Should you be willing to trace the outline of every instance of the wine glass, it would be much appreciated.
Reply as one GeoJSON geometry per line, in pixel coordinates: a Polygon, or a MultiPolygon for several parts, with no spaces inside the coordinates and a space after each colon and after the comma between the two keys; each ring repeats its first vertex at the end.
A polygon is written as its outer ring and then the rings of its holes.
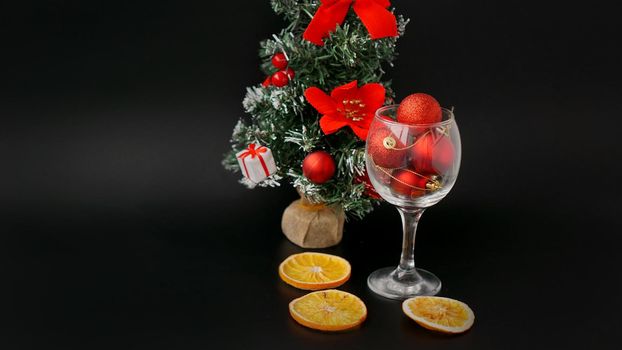
{"type": "Polygon", "coordinates": [[[419,295],[436,295],[441,289],[441,280],[430,272],[415,267],[414,254],[416,229],[420,218],[425,209],[437,203],[446,196],[453,186],[457,178],[461,157],[461,146],[459,130],[454,118],[453,111],[442,108],[442,121],[431,124],[404,124],[396,121],[397,104],[378,108],[369,130],[366,147],[366,167],[371,182],[380,196],[399,210],[403,224],[403,243],[400,262],[397,268],[388,267],[377,270],[368,276],[368,285],[371,290],[378,294],[391,299],[404,299],[419,295]]]}

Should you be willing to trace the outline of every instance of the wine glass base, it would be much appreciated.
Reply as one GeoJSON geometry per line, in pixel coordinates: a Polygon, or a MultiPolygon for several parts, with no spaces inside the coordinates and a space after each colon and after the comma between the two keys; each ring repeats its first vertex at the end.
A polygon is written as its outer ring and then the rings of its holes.
{"type": "Polygon", "coordinates": [[[417,268],[413,270],[404,270],[400,268],[386,267],[375,271],[370,274],[367,281],[368,287],[377,294],[390,299],[403,300],[412,297],[426,295],[430,296],[438,294],[441,289],[441,280],[433,274],[425,270],[417,268]]]}

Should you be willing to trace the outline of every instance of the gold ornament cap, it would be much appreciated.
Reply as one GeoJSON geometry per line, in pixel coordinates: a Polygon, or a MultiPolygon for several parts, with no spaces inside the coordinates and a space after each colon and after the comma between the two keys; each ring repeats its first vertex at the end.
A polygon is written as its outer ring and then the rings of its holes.
{"type": "Polygon", "coordinates": [[[388,136],[383,139],[383,146],[387,149],[394,149],[397,143],[395,139],[393,137],[389,136],[388,136]]]}
{"type": "Polygon", "coordinates": [[[442,188],[441,184],[439,180],[439,177],[435,175],[431,176],[430,176],[429,180],[426,184],[426,190],[435,191],[436,191],[442,188]]]}

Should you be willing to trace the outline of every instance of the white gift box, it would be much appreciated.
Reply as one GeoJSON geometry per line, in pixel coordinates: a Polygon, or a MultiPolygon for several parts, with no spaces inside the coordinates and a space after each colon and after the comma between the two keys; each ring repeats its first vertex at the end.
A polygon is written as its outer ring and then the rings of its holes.
{"type": "Polygon", "coordinates": [[[238,160],[240,168],[244,176],[254,183],[258,183],[275,173],[277,169],[271,150],[258,144],[252,143],[244,150],[237,153],[236,156],[238,160]]]}

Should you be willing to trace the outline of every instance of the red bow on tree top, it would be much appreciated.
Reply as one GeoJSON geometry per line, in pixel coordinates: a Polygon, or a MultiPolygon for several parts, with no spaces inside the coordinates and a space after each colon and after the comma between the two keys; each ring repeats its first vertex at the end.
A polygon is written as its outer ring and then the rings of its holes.
{"type": "Polygon", "coordinates": [[[356,80],[338,87],[332,91],[330,96],[317,87],[311,87],[305,90],[304,95],[308,102],[319,112],[323,115],[320,120],[320,127],[325,134],[330,134],[334,133],[344,126],[349,126],[360,139],[364,140],[367,138],[368,130],[373,119],[375,111],[383,105],[385,100],[385,89],[380,83],[370,83],[358,88],[356,80]]]}
{"type": "Polygon", "coordinates": [[[324,44],[322,39],[335,30],[336,26],[342,24],[347,14],[351,4],[353,9],[369,32],[372,39],[377,39],[397,36],[397,22],[393,13],[387,10],[390,5],[390,0],[320,0],[321,4],[305,31],[302,38],[322,47],[324,44]]]}

